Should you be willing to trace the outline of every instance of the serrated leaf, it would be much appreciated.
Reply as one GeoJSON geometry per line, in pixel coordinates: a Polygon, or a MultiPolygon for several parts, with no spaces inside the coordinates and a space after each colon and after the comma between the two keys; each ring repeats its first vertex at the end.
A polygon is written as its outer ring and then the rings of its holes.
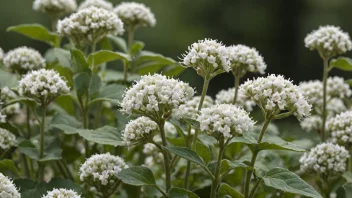
{"type": "Polygon", "coordinates": [[[163,148],[172,153],[181,157],[182,158],[186,159],[196,164],[206,168],[206,165],[200,156],[194,151],[190,149],[185,147],[167,146],[168,147],[163,147],[163,148]]]}
{"type": "Polygon", "coordinates": [[[137,167],[132,167],[125,169],[124,169],[117,174],[117,176],[123,183],[135,186],[151,186],[156,185],[155,179],[153,174],[151,170],[149,168],[140,166],[135,166],[137,167]]]}
{"type": "Polygon", "coordinates": [[[97,97],[90,101],[89,105],[99,101],[109,101],[115,104],[118,104],[122,99],[124,92],[126,88],[125,86],[121,85],[114,84],[110,84],[101,88],[97,97]]]}
{"type": "Polygon", "coordinates": [[[265,185],[285,192],[288,192],[314,198],[322,198],[322,197],[314,188],[299,177],[299,176],[292,172],[284,168],[274,168],[269,171],[268,171],[264,177],[262,177],[263,180],[265,185]]]}
{"type": "Polygon", "coordinates": [[[93,130],[85,129],[81,129],[77,130],[78,134],[88,141],[94,142],[99,144],[117,146],[121,146],[125,145],[120,132],[118,129],[110,126],[104,126],[104,127],[93,130]]]}
{"type": "Polygon", "coordinates": [[[244,196],[239,192],[238,191],[227,184],[225,183],[223,183],[219,188],[219,197],[222,197],[228,195],[232,198],[243,198],[244,196]]]}
{"type": "Polygon", "coordinates": [[[78,129],[81,128],[82,124],[73,117],[69,115],[60,114],[56,114],[51,121],[50,126],[50,127],[55,128],[62,130],[65,134],[76,134],[78,129]]]}
{"type": "Polygon", "coordinates": [[[6,159],[2,160],[0,162],[0,172],[2,172],[2,173],[6,170],[8,170],[12,172],[18,176],[20,175],[20,174],[16,166],[15,167],[15,163],[12,160],[6,159]]]}
{"type": "Polygon", "coordinates": [[[352,71],[352,59],[347,57],[340,57],[336,59],[332,59],[330,62],[330,66],[331,68],[335,68],[345,71],[352,71]]]}
{"type": "Polygon", "coordinates": [[[116,60],[121,60],[126,61],[126,62],[131,60],[128,54],[127,54],[120,52],[115,52],[107,50],[101,50],[99,51],[89,55],[87,60],[89,65],[95,66],[108,62],[116,60]],[[94,61],[94,65],[93,63],[94,61]]]}
{"type": "Polygon", "coordinates": [[[211,158],[211,153],[209,147],[200,142],[197,141],[195,145],[194,149],[196,152],[203,160],[206,165],[208,164],[211,158]]]}
{"type": "Polygon", "coordinates": [[[199,196],[198,196],[194,193],[185,189],[174,187],[170,189],[167,194],[168,198],[199,198],[199,196]]]}

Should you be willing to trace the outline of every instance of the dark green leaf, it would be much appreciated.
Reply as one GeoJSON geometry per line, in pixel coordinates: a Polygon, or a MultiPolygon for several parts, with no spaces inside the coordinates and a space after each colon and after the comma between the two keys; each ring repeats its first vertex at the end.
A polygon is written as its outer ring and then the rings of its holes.
{"type": "Polygon", "coordinates": [[[235,189],[230,186],[227,184],[223,183],[223,185],[222,183],[219,189],[219,197],[222,197],[228,195],[232,198],[243,198],[244,196],[235,189]]]}
{"type": "Polygon", "coordinates": [[[45,136],[44,150],[44,154],[43,158],[39,159],[39,143],[38,141],[38,147],[31,142],[30,140],[23,140],[18,146],[19,151],[24,154],[28,156],[29,158],[44,162],[46,161],[59,160],[61,159],[61,155],[62,151],[60,143],[57,138],[50,136],[45,136]]]}
{"type": "Polygon", "coordinates": [[[114,36],[112,35],[108,35],[107,38],[109,38],[118,48],[120,50],[127,53],[127,46],[126,42],[123,38],[114,36]]]}
{"type": "Polygon", "coordinates": [[[107,50],[103,50],[99,51],[89,55],[88,58],[88,64],[94,66],[95,66],[108,62],[116,60],[130,61],[130,59],[129,55],[125,54],[125,53],[109,51],[107,50]],[[93,63],[94,60],[94,65],[93,63]]]}
{"type": "Polygon", "coordinates": [[[98,93],[102,83],[101,84],[101,80],[100,77],[96,74],[92,74],[90,80],[88,92],[89,92],[89,96],[92,96],[98,93]]]}
{"type": "MultiPolygon", "coordinates": [[[[243,168],[247,170],[248,170],[252,169],[247,165],[245,163],[237,161],[231,162],[230,160],[224,159],[221,161],[221,165],[220,174],[223,175],[227,174],[230,171],[236,168],[243,168]]],[[[214,174],[215,174],[216,165],[216,161],[209,163],[208,167],[210,171],[214,174]]]]}
{"type": "Polygon", "coordinates": [[[109,101],[115,104],[118,104],[122,99],[122,97],[126,88],[125,86],[121,85],[114,84],[110,84],[101,88],[97,97],[89,102],[92,104],[98,101],[109,101]]]}
{"type": "Polygon", "coordinates": [[[66,114],[67,115],[61,114],[56,114],[51,121],[50,126],[50,127],[55,128],[57,128],[61,130],[66,134],[75,134],[77,133],[77,129],[81,128],[81,126],[82,124],[75,119],[75,118],[71,116],[66,114]]]}
{"type": "Polygon", "coordinates": [[[99,144],[117,146],[123,146],[124,144],[124,142],[121,136],[121,135],[120,131],[116,128],[109,126],[104,126],[104,127],[93,130],[85,129],[81,129],[77,130],[80,136],[89,141],[94,142],[99,144]]]}
{"type": "Polygon", "coordinates": [[[1,160],[0,163],[0,172],[4,173],[6,169],[7,170],[8,170],[19,176],[20,174],[18,170],[13,161],[8,159],[3,159],[5,160],[1,160]]]}
{"type": "MultiPolygon", "coordinates": [[[[123,72],[108,69],[106,70],[101,72],[101,77],[104,82],[109,82],[114,81],[114,82],[118,81],[122,81],[124,79],[123,72]]],[[[140,79],[140,75],[136,74],[129,74],[128,77],[128,81],[133,81],[138,80],[140,79]]]]}
{"type": "Polygon", "coordinates": [[[189,124],[193,127],[197,129],[201,128],[200,127],[200,123],[196,120],[188,118],[182,118],[182,120],[183,120],[189,124]]]}
{"type": "Polygon", "coordinates": [[[139,54],[144,47],[144,43],[139,41],[135,41],[132,45],[132,46],[130,50],[131,57],[132,56],[139,54]]]}
{"type": "Polygon", "coordinates": [[[124,169],[117,174],[117,176],[123,183],[135,186],[152,186],[156,185],[155,179],[153,174],[151,170],[149,168],[140,166],[135,166],[137,167],[132,167],[125,169],[124,169]]]}
{"type": "Polygon", "coordinates": [[[180,147],[166,146],[168,147],[163,147],[163,148],[172,153],[181,157],[182,158],[186,159],[196,164],[206,168],[206,165],[200,156],[194,151],[188,148],[184,147],[180,147]]]}
{"type": "Polygon", "coordinates": [[[72,60],[71,59],[71,55],[70,51],[60,48],[54,48],[53,50],[54,54],[58,61],[61,66],[65,67],[72,68],[71,65],[72,60]]]}
{"type": "Polygon", "coordinates": [[[200,196],[198,196],[194,193],[185,189],[174,187],[169,190],[167,194],[168,198],[197,198],[200,196]]]}
{"type": "Polygon", "coordinates": [[[90,77],[89,73],[85,72],[79,72],[81,73],[77,73],[73,78],[74,82],[74,87],[76,91],[78,96],[80,97],[84,95],[88,95],[88,92],[90,84],[90,77]]]}
{"type": "Polygon", "coordinates": [[[37,160],[39,159],[39,149],[36,148],[34,144],[30,141],[29,140],[25,140],[21,142],[18,146],[19,151],[24,154],[28,156],[29,158],[37,160]]]}
{"type": "Polygon", "coordinates": [[[205,164],[208,164],[211,158],[211,153],[209,147],[200,142],[196,142],[195,149],[195,150],[197,153],[203,160],[205,164]]]}
{"type": "Polygon", "coordinates": [[[335,68],[345,71],[352,71],[352,59],[347,57],[340,57],[336,59],[332,59],[330,62],[330,66],[331,68],[335,68]]]}
{"type": "MultiPolygon", "coordinates": [[[[8,88],[17,87],[18,82],[17,75],[4,70],[1,67],[0,69],[0,87],[2,88],[6,86],[10,87],[8,88]]],[[[1,66],[1,61],[0,64],[1,66]]]]}
{"type": "Polygon", "coordinates": [[[89,66],[86,59],[84,55],[80,50],[76,49],[72,49],[71,52],[71,65],[75,73],[81,72],[86,70],[90,67],[89,66]]]}
{"type": "Polygon", "coordinates": [[[348,183],[352,183],[352,172],[344,172],[342,176],[344,177],[342,178],[345,178],[348,183]]]}

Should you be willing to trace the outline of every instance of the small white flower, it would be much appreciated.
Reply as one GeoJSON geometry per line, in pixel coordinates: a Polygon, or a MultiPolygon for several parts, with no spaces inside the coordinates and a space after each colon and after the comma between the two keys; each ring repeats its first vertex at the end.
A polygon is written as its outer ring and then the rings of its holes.
{"type": "Polygon", "coordinates": [[[48,191],[47,194],[42,196],[42,198],[80,198],[81,196],[77,194],[78,193],[74,191],[69,189],[59,188],[61,189],[55,189],[55,187],[52,191],[48,191]]]}
{"type": "Polygon", "coordinates": [[[126,30],[128,26],[131,26],[135,28],[138,27],[154,27],[156,24],[156,20],[154,15],[151,11],[150,8],[141,3],[131,2],[123,2],[117,6],[114,10],[114,11],[121,19],[125,25],[126,30]]]}
{"type": "Polygon", "coordinates": [[[124,32],[123,25],[122,21],[118,18],[116,14],[104,9],[92,6],[81,10],[64,19],[59,21],[57,28],[60,35],[64,35],[72,39],[75,44],[81,45],[92,44],[104,38],[107,34],[118,35],[122,34],[124,32]]]}
{"type": "MultiPolygon", "coordinates": [[[[175,117],[175,118],[179,119],[184,118],[196,119],[198,111],[198,107],[201,97],[199,96],[195,96],[184,104],[179,106],[179,108],[174,110],[173,113],[175,117]]],[[[214,106],[214,102],[212,98],[208,96],[205,96],[202,108],[207,108],[212,106],[213,104],[214,106]]]]}
{"type": "Polygon", "coordinates": [[[308,132],[316,132],[320,130],[322,125],[322,121],[321,116],[312,115],[308,117],[303,119],[300,123],[301,128],[305,131],[308,132]]]}
{"type": "Polygon", "coordinates": [[[40,11],[44,13],[46,13],[54,17],[59,17],[73,12],[77,9],[77,5],[76,0],[35,0],[33,3],[33,9],[36,11],[40,11]]]}
{"type": "Polygon", "coordinates": [[[330,58],[334,56],[346,53],[348,51],[352,50],[352,42],[348,33],[342,31],[340,27],[332,26],[328,25],[326,26],[322,26],[317,30],[315,30],[309,34],[308,34],[304,40],[305,44],[306,47],[312,50],[316,50],[325,58],[330,58]]]}
{"type": "Polygon", "coordinates": [[[177,134],[177,129],[175,127],[171,122],[167,121],[166,120],[164,127],[164,131],[165,129],[166,136],[170,136],[174,137],[177,136],[178,132],[177,134]]]}
{"type": "Polygon", "coordinates": [[[99,8],[105,9],[110,11],[113,10],[113,4],[105,0],[86,0],[84,1],[79,5],[78,10],[80,10],[91,7],[92,6],[99,8]]]}
{"type": "Polygon", "coordinates": [[[15,184],[7,177],[0,173],[0,197],[3,198],[21,198],[21,196],[17,189],[16,188],[15,184]]]}
{"type": "Polygon", "coordinates": [[[3,60],[4,66],[12,71],[16,72],[22,75],[32,70],[40,69],[45,67],[45,60],[42,56],[37,50],[27,47],[19,47],[17,48],[12,50],[7,53],[6,54],[3,60]]]}
{"type": "Polygon", "coordinates": [[[9,149],[10,148],[15,145],[16,145],[17,141],[16,140],[16,136],[12,134],[12,133],[5,129],[1,128],[0,129],[0,148],[3,150],[9,149]]]}
{"type": "MultiPolygon", "coordinates": [[[[230,88],[227,90],[222,90],[216,94],[216,98],[215,103],[218,104],[233,104],[235,89],[236,88],[230,88]]],[[[253,106],[255,106],[255,103],[248,98],[244,93],[243,90],[239,89],[238,92],[236,103],[235,105],[243,108],[247,111],[251,111],[253,110],[253,106]]]]}
{"type": "Polygon", "coordinates": [[[254,125],[254,121],[249,117],[249,113],[240,108],[233,105],[227,104],[222,104],[218,105],[215,105],[209,108],[202,108],[201,112],[197,120],[200,124],[200,130],[205,132],[209,135],[217,138],[221,135],[226,139],[231,138],[237,135],[241,135],[242,133],[247,132],[253,129],[254,125]]]}
{"type": "Polygon", "coordinates": [[[159,130],[158,127],[157,123],[156,123],[149,118],[143,116],[131,121],[128,124],[127,123],[123,132],[123,138],[125,143],[129,146],[136,144],[137,144],[143,141],[147,141],[152,139],[155,132],[159,130]]]}
{"type": "Polygon", "coordinates": [[[20,104],[18,103],[14,103],[10,105],[9,105],[2,109],[1,108],[1,113],[5,114],[6,115],[14,115],[20,113],[20,104]]]}
{"type": "Polygon", "coordinates": [[[347,147],[345,148],[350,148],[352,145],[352,111],[347,111],[340,114],[339,114],[332,118],[328,119],[327,124],[327,129],[331,134],[332,138],[332,142],[347,147]]]}
{"type": "Polygon", "coordinates": [[[145,160],[144,164],[149,167],[153,167],[155,165],[159,165],[163,163],[163,156],[159,149],[153,144],[151,143],[146,143],[148,144],[144,144],[143,153],[147,156],[145,160]]]}
{"type": "Polygon", "coordinates": [[[343,173],[346,169],[346,163],[350,156],[348,152],[344,147],[331,143],[322,143],[311,149],[309,152],[304,153],[302,157],[300,158],[301,170],[305,172],[314,172],[322,175],[329,176],[339,175],[343,173]]]}

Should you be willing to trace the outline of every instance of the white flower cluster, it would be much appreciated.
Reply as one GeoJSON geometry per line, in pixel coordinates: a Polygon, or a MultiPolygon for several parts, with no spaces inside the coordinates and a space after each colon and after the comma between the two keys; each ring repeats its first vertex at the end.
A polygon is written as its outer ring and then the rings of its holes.
{"type": "Polygon", "coordinates": [[[0,173],[0,197],[3,198],[21,198],[21,196],[17,189],[16,188],[15,184],[7,177],[0,173]]]}
{"type": "Polygon", "coordinates": [[[291,81],[287,80],[281,75],[270,75],[264,78],[260,77],[254,80],[248,80],[239,88],[243,90],[247,97],[250,97],[256,104],[260,106],[268,112],[272,112],[272,115],[276,115],[282,111],[287,111],[291,112],[299,119],[309,115],[311,109],[311,105],[307,102],[298,86],[294,85],[291,81]]]}
{"type": "Polygon", "coordinates": [[[168,135],[172,136],[176,136],[177,134],[177,130],[173,124],[171,122],[167,121],[166,120],[164,127],[164,129],[167,137],[168,135]]]}
{"type": "Polygon", "coordinates": [[[10,105],[9,105],[2,109],[1,108],[1,113],[5,114],[6,115],[14,115],[20,113],[20,103],[14,103],[10,105]]]}
{"type": "Polygon", "coordinates": [[[18,91],[21,96],[25,96],[32,97],[36,99],[45,97],[46,100],[49,101],[62,94],[69,93],[69,88],[64,80],[58,73],[53,70],[40,69],[36,71],[32,71],[24,76],[22,78],[19,82],[18,91]]]}
{"type": "Polygon", "coordinates": [[[6,54],[3,60],[4,66],[12,71],[18,72],[21,75],[26,73],[29,71],[37,69],[44,68],[45,66],[45,60],[42,56],[37,50],[27,47],[19,47],[17,48],[12,50],[7,53],[6,54]]]}
{"type": "Polygon", "coordinates": [[[2,48],[0,48],[0,64],[2,61],[4,56],[4,52],[2,48]]]}
{"type": "Polygon", "coordinates": [[[1,100],[6,101],[6,100],[10,100],[16,98],[16,93],[13,91],[7,86],[6,86],[2,88],[1,91],[1,100]]]}
{"type": "Polygon", "coordinates": [[[226,47],[220,42],[216,40],[208,39],[204,39],[197,42],[188,47],[188,52],[185,54],[183,54],[183,59],[182,63],[188,67],[193,67],[197,71],[199,75],[203,76],[209,75],[209,70],[211,75],[214,72],[219,69],[228,72],[231,70],[230,63],[228,60],[228,51],[226,47]]]}
{"type": "Polygon", "coordinates": [[[143,153],[147,155],[147,158],[146,156],[144,164],[149,167],[153,167],[155,164],[159,164],[159,165],[163,163],[163,156],[159,149],[153,144],[152,143],[148,143],[146,144],[145,144],[143,149],[143,153]]]}
{"type": "Polygon", "coordinates": [[[54,17],[59,17],[73,12],[77,9],[77,5],[76,0],[35,0],[33,3],[33,9],[37,11],[42,11],[40,12],[46,13],[54,17]]]}
{"type": "Polygon", "coordinates": [[[64,19],[59,21],[57,28],[59,33],[68,37],[73,40],[74,43],[81,45],[92,44],[98,41],[103,38],[108,34],[117,35],[124,33],[123,25],[122,21],[118,18],[116,14],[104,9],[95,7],[90,7],[81,10],[64,19]]]}
{"type": "Polygon", "coordinates": [[[227,47],[227,48],[229,55],[229,59],[231,66],[233,72],[242,76],[248,71],[251,72],[259,72],[260,74],[264,74],[267,66],[263,59],[263,58],[255,48],[251,48],[247,46],[243,45],[233,45],[235,46],[231,46],[227,47]]]}
{"type": "Polygon", "coordinates": [[[16,144],[17,143],[16,138],[16,136],[12,134],[12,133],[5,129],[1,128],[0,129],[0,148],[3,150],[9,149],[10,148],[16,144]]]}
{"type": "Polygon", "coordinates": [[[352,92],[349,85],[346,83],[344,79],[340,77],[335,76],[333,77],[329,77],[327,80],[327,92],[330,97],[335,98],[340,98],[342,99],[351,96],[352,92]]]}
{"type": "Polygon", "coordinates": [[[6,120],[7,116],[1,112],[0,113],[0,123],[6,123],[6,120]]]}
{"type": "Polygon", "coordinates": [[[306,47],[312,50],[316,50],[322,55],[326,58],[330,58],[334,56],[346,53],[348,51],[352,50],[352,42],[348,33],[344,32],[338,27],[328,25],[326,26],[322,26],[317,30],[315,30],[309,34],[308,34],[304,40],[305,44],[306,47]]]}
{"type": "Polygon", "coordinates": [[[330,131],[332,138],[332,142],[344,146],[348,149],[351,145],[352,141],[352,111],[347,111],[342,113],[335,116],[336,117],[330,118],[327,122],[327,130],[330,131]]]}
{"type": "MultiPolygon", "coordinates": [[[[17,102],[7,106],[1,109],[1,113],[5,114],[6,115],[11,115],[18,114],[20,111],[20,103],[17,102]]],[[[17,97],[17,95],[10,89],[6,86],[1,89],[1,101],[6,101],[6,102],[17,97]]],[[[6,119],[6,116],[5,117],[6,119]]]]}
{"type": "Polygon", "coordinates": [[[134,111],[141,114],[148,114],[148,116],[152,116],[156,113],[158,116],[160,111],[168,112],[186,102],[191,99],[195,91],[187,83],[158,74],[148,75],[142,76],[140,80],[125,92],[122,103],[121,102],[122,111],[130,114],[134,111]]]}
{"type": "Polygon", "coordinates": [[[142,141],[147,141],[153,138],[154,132],[158,131],[158,124],[153,121],[149,118],[143,116],[131,121],[127,124],[126,123],[125,129],[123,132],[123,139],[127,146],[131,146],[131,145],[140,143],[142,141]]]}
{"type": "Polygon", "coordinates": [[[234,137],[235,135],[239,135],[245,132],[252,130],[255,124],[253,120],[249,117],[249,113],[244,110],[233,105],[227,104],[221,104],[219,105],[215,105],[209,108],[203,108],[200,113],[199,117],[197,119],[200,123],[200,127],[201,131],[207,132],[208,135],[212,136],[219,137],[219,135],[223,135],[226,139],[234,137]]]}
{"type": "Polygon", "coordinates": [[[141,3],[131,2],[123,2],[117,6],[114,10],[114,11],[121,19],[126,26],[132,26],[135,28],[141,26],[150,27],[154,27],[156,24],[156,20],[154,15],[151,11],[150,8],[141,3]]]}
{"type": "MultiPolygon", "coordinates": [[[[175,118],[179,119],[184,118],[196,119],[198,111],[198,107],[201,97],[202,96],[195,96],[190,100],[183,104],[179,106],[179,108],[174,110],[173,113],[175,117],[175,118]]],[[[214,106],[214,102],[212,98],[208,96],[205,96],[202,108],[207,108],[212,106],[213,104],[214,106]]]]}
{"type": "Polygon", "coordinates": [[[86,0],[84,1],[79,5],[78,10],[80,10],[94,6],[95,7],[105,9],[110,11],[113,10],[113,4],[105,0],[86,0]]]}
{"type": "Polygon", "coordinates": [[[311,149],[309,152],[304,153],[302,157],[300,158],[301,170],[305,172],[315,172],[327,176],[337,175],[343,173],[346,168],[346,163],[350,156],[348,152],[344,147],[331,143],[322,143],[311,149]]]}
{"type": "Polygon", "coordinates": [[[322,121],[321,116],[313,115],[312,115],[308,117],[303,119],[300,123],[301,128],[305,131],[308,132],[316,132],[320,130],[322,125],[322,121]]]}
{"type": "Polygon", "coordinates": [[[108,186],[113,185],[113,187],[118,180],[116,176],[121,170],[128,168],[128,166],[123,159],[117,156],[114,156],[109,153],[104,154],[96,154],[87,159],[83,165],[80,168],[79,172],[80,176],[80,180],[89,184],[97,188],[100,188],[100,186],[108,186]]]}
{"type": "Polygon", "coordinates": [[[77,194],[78,193],[74,191],[69,189],[70,190],[62,188],[58,189],[55,189],[55,187],[52,191],[48,191],[46,195],[42,196],[42,198],[80,198],[81,196],[77,194]]]}
{"type": "MultiPolygon", "coordinates": [[[[230,88],[227,90],[222,90],[217,93],[215,103],[218,104],[233,104],[235,89],[236,88],[230,88]]],[[[236,103],[235,105],[243,108],[247,111],[251,111],[253,110],[253,106],[255,106],[255,103],[249,98],[244,94],[243,90],[239,89],[238,92],[236,103]]]]}

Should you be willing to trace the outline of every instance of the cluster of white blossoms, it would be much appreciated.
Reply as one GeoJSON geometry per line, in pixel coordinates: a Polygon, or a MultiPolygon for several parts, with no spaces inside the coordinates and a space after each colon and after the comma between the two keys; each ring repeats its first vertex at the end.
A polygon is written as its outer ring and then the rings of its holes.
{"type": "Polygon", "coordinates": [[[1,113],[5,114],[6,115],[14,115],[20,113],[20,103],[15,103],[11,104],[2,109],[1,108],[1,113]]]}
{"type": "Polygon", "coordinates": [[[291,112],[299,119],[309,115],[311,110],[311,106],[306,100],[298,86],[294,85],[291,81],[287,80],[281,75],[273,75],[273,74],[266,77],[260,77],[254,80],[248,80],[240,87],[244,92],[246,96],[251,98],[257,105],[262,107],[265,111],[270,112],[274,115],[278,114],[282,111],[286,111],[291,112]]]}
{"type": "Polygon", "coordinates": [[[215,105],[209,108],[203,108],[200,113],[199,118],[198,116],[197,120],[200,124],[200,130],[206,132],[208,135],[218,137],[221,135],[223,135],[225,139],[231,138],[236,135],[240,135],[245,132],[252,130],[254,126],[255,122],[249,117],[249,113],[244,110],[233,105],[227,104],[221,104],[219,105],[215,105]]]}
{"type": "Polygon", "coordinates": [[[350,156],[348,152],[344,147],[331,143],[322,143],[311,149],[309,152],[304,153],[302,157],[300,158],[301,170],[305,172],[313,172],[327,176],[337,175],[343,173],[346,168],[346,163],[350,156]]]}
{"type": "Polygon", "coordinates": [[[96,154],[87,159],[84,164],[80,167],[79,172],[80,176],[80,180],[89,184],[97,188],[100,188],[100,186],[108,186],[113,185],[113,187],[117,181],[118,183],[118,178],[115,176],[122,170],[128,168],[128,166],[123,159],[117,156],[114,156],[109,153],[104,154],[96,154]]]}
{"type": "Polygon", "coordinates": [[[345,148],[350,148],[352,141],[352,111],[347,111],[340,114],[339,114],[332,118],[328,119],[327,124],[327,130],[331,133],[332,141],[332,142],[347,147],[345,148]]]}
{"type": "Polygon", "coordinates": [[[93,44],[103,38],[108,34],[117,35],[122,34],[124,31],[123,24],[116,14],[104,9],[95,7],[90,7],[81,10],[64,19],[59,21],[57,28],[59,33],[68,37],[76,44],[80,45],[93,44]]]}
{"type": "Polygon", "coordinates": [[[143,116],[131,121],[128,124],[127,123],[123,132],[123,139],[127,146],[129,146],[140,143],[142,141],[147,141],[152,139],[155,132],[159,130],[157,123],[156,123],[149,118],[143,116]]]}
{"type": "Polygon", "coordinates": [[[17,189],[16,188],[15,184],[7,177],[0,173],[0,197],[3,198],[21,198],[21,196],[17,189]]]}
{"type": "Polygon", "coordinates": [[[352,42],[348,33],[344,32],[338,27],[328,25],[326,26],[322,26],[317,30],[315,30],[309,34],[308,34],[304,40],[305,44],[306,47],[312,50],[317,50],[322,56],[326,58],[330,58],[334,56],[346,53],[348,51],[352,50],[352,42]]]}
{"type": "Polygon", "coordinates": [[[41,11],[41,12],[49,14],[51,16],[55,17],[59,17],[73,12],[77,9],[77,5],[76,0],[35,0],[33,3],[33,9],[37,11],[41,11]]]}
{"type": "Polygon", "coordinates": [[[344,79],[340,77],[335,76],[333,77],[329,77],[327,80],[327,94],[332,98],[340,98],[342,99],[351,96],[352,92],[350,88],[349,84],[346,83],[344,79]]]}
{"type": "Polygon", "coordinates": [[[95,7],[105,9],[110,11],[113,10],[113,5],[112,3],[105,0],[86,0],[84,1],[79,5],[78,10],[80,10],[94,6],[95,7]]]}
{"type": "Polygon", "coordinates": [[[141,114],[148,114],[148,116],[154,116],[155,114],[159,116],[160,112],[167,113],[173,109],[178,107],[182,104],[190,100],[194,94],[194,90],[187,83],[158,74],[152,75],[145,75],[131,87],[125,91],[122,103],[121,102],[122,111],[130,114],[134,112],[141,114]]]}
{"type": "MultiPolygon", "coordinates": [[[[198,107],[201,97],[202,96],[195,96],[190,100],[183,104],[179,106],[179,108],[174,110],[173,113],[174,117],[178,119],[185,118],[196,119],[198,111],[198,107]]],[[[202,108],[207,108],[212,106],[213,104],[214,106],[214,102],[212,98],[208,96],[205,96],[202,108]]]]}
{"type": "Polygon", "coordinates": [[[70,90],[65,81],[58,73],[53,70],[40,69],[36,71],[32,71],[24,76],[19,82],[18,91],[21,96],[26,96],[38,99],[44,98],[49,101],[60,95],[70,92],[68,91],[70,90]]]}
{"type": "Polygon", "coordinates": [[[16,138],[16,136],[12,134],[12,133],[5,129],[1,128],[0,129],[0,148],[3,150],[9,149],[10,148],[16,144],[17,143],[16,138]]]}
{"type": "MultiPolygon", "coordinates": [[[[6,115],[11,115],[18,114],[20,111],[20,103],[17,102],[7,106],[1,109],[1,113],[5,114],[6,115]]],[[[1,89],[1,100],[2,102],[6,102],[17,97],[17,95],[10,89],[6,86],[1,89]]]]}
{"type": "Polygon", "coordinates": [[[188,47],[188,52],[184,53],[182,63],[187,67],[192,67],[196,70],[199,75],[204,76],[213,74],[216,70],[222,70],[228,72],[231,70],[230,63],[228,59],[228,51],[226,47],[220,42],[216,40],[208,39],[204,39],[197,42],[188,47]]]}
{"type": "Polygon", "coordinates": [[[167,137],[168,135],[172,136],[176,136],[177,135],[177,131],[176,127],[171,123],[172,122],[166,121],[164,127],[164,129],[167,137]]]}
{"type": "MultiPolygon", "coordinates": [[[[233,104],[234,98],[235,88],[230,88],[227,90],[222,90],[217,93],[215,103],[218,104],[233,104]]],[[[253,106],[255,106],[255,103],[249,98],[244,94],[243,90],[238,90],[238,93],[236,103],[235,105],[243,108],[247,111],[251,111],[253,110],[253,106]]]]}
{"type": "Polygon", "coordinates": [[[32,70],[43,68],[45,67],[45,60],[42,56],[37,50],[27,47],[19,47],[17,48],[12,50],[6,53],[6,54],[3,60],[4,66],[12,71],[14,71],[22,75],[32,70]]]}
{"type": "Polygon", "coordinates": [[[313,115],[310,116],[305,118],[300,122],[300,125],[301,127],[304,131],[309,132],[316,132],[320,130],[322,125],[322,121],[321,116],[313,115]]]}
{"type": "Polygon", "coordinates": [[[231,46],[227,47],[227,48],[229,55],[228,59],[229,59],[231,66],[233,72],[237,75],[243,76],[247,71],[252,72],[257,72],[261,74],[264,74],[267,66],[263,58],[255,48],[251,48],[247,46],[243,45],[233,45],[235,46],[231,46]]]}
{"type": "Polygon", "coordinates": [[[161,151],[155,145],[151,143],[146,143],[148,144],[144,144],[143,151],[144,154],[147,155],[147,156],[144,163],[146,166],[151,167],[156,164],[162,164],[163,162],[163,156],[161,151]]]}
{"type": "Polygon", "coordinates": [[[156,20],[154,15],[151,11],[150,8],[141,3],[131,2],[123,2],[117,6],[114,10],[114,11],[121,19],[125,25],[125,27],[130,26],[134,27],[134,28],[142,26],[147,27],[154,27],[156,24],[156,20]]]}
{"type": "Polygon", "coordinates": [[[59,188],[61,189],[55,189],[55,187],[52,191],[48,191],[47,194],[42,197],[43,198],[80,198],[81,196],[77,194],[78,193],[74,191],[69,189],[59,188]]]}

